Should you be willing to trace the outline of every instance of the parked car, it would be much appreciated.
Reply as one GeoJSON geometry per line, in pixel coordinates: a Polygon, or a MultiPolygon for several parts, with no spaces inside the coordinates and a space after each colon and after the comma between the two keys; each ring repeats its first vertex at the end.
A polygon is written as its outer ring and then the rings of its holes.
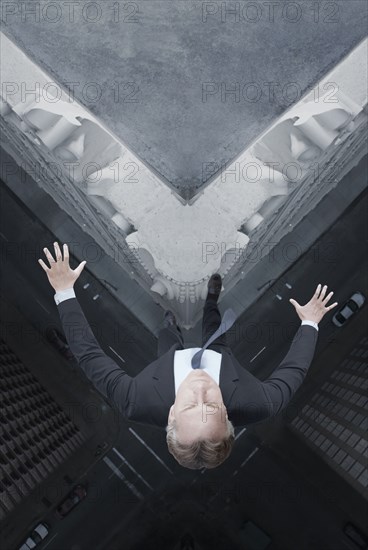
{"type": "Polygon", "coordinates": [[[342,327],[347,321],[350,318],[363,306],[366,300],[365,296],[359,291],[355,291],[346,303],[334,314],[332,318],[332,322],[338,327],[342,327]]]}
{"type": "Polygon", "coordinates": [[[67,359],[71,361],[75,359],[74,355],[71,351],[64,335],[57,328],[53,327],[49,327],[45,333],[46,339],[53,345],[56,350],[60,353],[67,359]]]}
{"type": "Polygon", "coordinates": [[[35,548],[37,546],[45,539],[49,532],[50,527],[47,523],[41,522],[35,527],[29,535],[26,541],[22,545],[18,550],[27,550],[35,548]]]}
{"type": "Polygon", "coordinates": [[[70,511],[86,497],[87,493],[86,487],[80,484],[75,486],[65,499],[60,504],[55,511],[57,517],[62,518],[66,516],[70,511]]]}

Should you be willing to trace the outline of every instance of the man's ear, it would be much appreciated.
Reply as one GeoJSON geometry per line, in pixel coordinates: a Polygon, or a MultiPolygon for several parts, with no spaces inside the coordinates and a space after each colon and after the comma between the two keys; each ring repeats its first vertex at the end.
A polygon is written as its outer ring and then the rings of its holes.
{"type": "Polygon", "coordinates": [[[175,420],[173,419],[175,418],[174,411],[174,404],[170,407],[169,414],[169,421],[175,420]]]}

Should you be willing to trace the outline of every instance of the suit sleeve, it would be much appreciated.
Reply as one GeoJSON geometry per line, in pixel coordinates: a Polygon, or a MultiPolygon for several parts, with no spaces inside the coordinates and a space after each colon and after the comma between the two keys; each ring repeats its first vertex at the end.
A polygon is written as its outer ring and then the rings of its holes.
{"type": "Polygon", "coordinates": [[[132,404],[133,380],[118,364],[101,349],[76,298],[72,298],[63,301],[57,306],[66,338],[70,348],[77,360],[78,364],[97,390],[101,393],[111,402],[115,405],[124,416],[129,416],[129,409],[132,404]]]}
{"type": "Polygon", "coordinates": [[[269,416],[274,416],[285,408],[303,382],[313,359],[318,336],[318,331],[313,327],[309,325],[301,325],[295,335],[288,352],[280,364],[268,379],[262,382],[262,388],[266,397],[266,404],[269,409],[269,416]]]}

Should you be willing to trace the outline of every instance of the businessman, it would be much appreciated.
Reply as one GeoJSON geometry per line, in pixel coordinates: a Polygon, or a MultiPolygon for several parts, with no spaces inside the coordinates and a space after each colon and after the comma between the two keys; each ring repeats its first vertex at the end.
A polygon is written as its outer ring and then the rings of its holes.
{"type": "Polygon", "coordinates": [[[332,291],[327,294],[327,286],[319,284],[309,302],[302,307],[295,299],[289,299],[301,321],[287,354],[268,379],[261,381],[241,366],[234,356],[226,341],[226,332],[236,318],[232,311],[227,309],[222,320],[217,305],[222,286],[221,275],[213,274],[208,283],[208,292],[204,307],[202,330],[202,348],[184,348],[183,336],[172,311],[165,312],[164,325],[158,335],[158,358],[147,366],[135,377],[130,376],[101,349],[76,298],[73,288],[87,261],[82,261],[76,269],[70,269],[68,245],[63,244],[63,255],[56,241],[54,245],[55,258],[47,248],[43,249],[50,266],[46,265],[42,258],[38,260],[55,292],[54,297],[69,346],[84,373],[99,391],[116,406],[125,419],[165,428],[168,450],[182,466],[192,469],[215,468],[229,456],[234,442],[234,426],[243,426],[272,417],[285,408],[305,378],[314,355],[318,333],[318,324],[326,313],[336,306],[337,302],[327,305],[333,295],[332,291]]]}

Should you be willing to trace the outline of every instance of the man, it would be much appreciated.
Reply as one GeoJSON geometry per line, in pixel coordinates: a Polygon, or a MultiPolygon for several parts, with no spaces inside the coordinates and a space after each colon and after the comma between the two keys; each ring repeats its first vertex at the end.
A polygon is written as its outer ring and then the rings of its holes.
{"type": "Polygon", "coordinates": [[[97,389],[114,404],[125,419],[166,428],[168,450],[182,466],[193,469],[217,467],[229,456],[234,440],[234,427],[257,422],[275,415],[285,408],[303,381],[313,358],[318,334],[318,323],[338,302],[326,306],[334,292],[327,294],[327,287],[319,284],[311,300],[303,306],[294,300],[290,300],[302,322],[295,335],[288,352],[280,364],[268,379],[262,382],[240,365],[227,345],[224,322],[216,305],[222,286],[220,274],[213,274],[208,283],[208,294],[205,302],[202,329],[204,351],[199,348],[184,349],[181,331],[176,325],[175,316],[169,311],[165,313],[165,328],[160,331],[158,341],[158,359],[152,362],[134,378],[128,375],[112,358],[105,354],[98,344],[75,296],[73,287],[85,265],[85,260],[74,270],[70,269],[68,245],[63,244],[63,255],[57,242],[54,242],[56,261],[48,249],[44,248],[45,254],[50,263],[50,268],[39,258],[39,262],[56,292],[54,296],[68,343],[81,368],[97,389]],[[208,346],[208,337],[215,338],[208,346]]]}

